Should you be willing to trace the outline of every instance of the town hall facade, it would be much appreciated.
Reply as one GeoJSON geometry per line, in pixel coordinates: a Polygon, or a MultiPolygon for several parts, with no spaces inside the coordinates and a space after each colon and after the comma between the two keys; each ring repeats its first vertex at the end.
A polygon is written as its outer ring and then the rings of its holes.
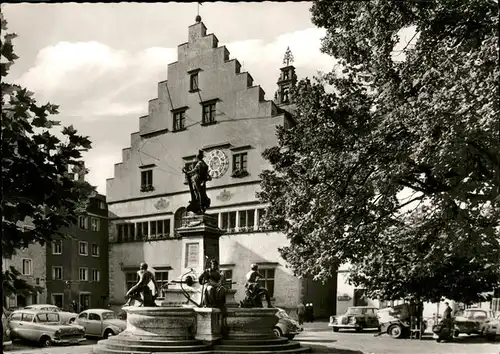
{"type": "Polygon", "coordinates": [[[265,100],[262,88],[254,83],[249,72],[241,72],[241,66],[237,59],[230,59],[228,48],[218,45],[218,39],[212,34],[207,35],[205,26],[198,17],[197,22],[189,28],[188,42],[178,46],[178,61],[168,65],[168,80],[158,83],[158,98],[149,101],[149,114],[139,118],[139,131],[131,135],[131,146],[122,151],[122,162],[115,164],[114,177],[107,180],[107,200],[109,211],[109,260],[110,304],[117,306],[125,304],[125,292],[135,283],[137,267],[142,260],[148,263],[160,286],[167,287],[168,280],[178,280],[184,269],[197,266],[199,245],[183,241],[176,233],[190,199],[189,187],[182,172],[183,167],[192,167],[199,149],[203,151],[213,179],[207,183],[207,193],[212,203],[206,214],[217,216],[219,227],[226,232],[220,239],[220,265],[236,292],[236,301],[243,300],[245,275],[255,262],[264,276],[263,283],[269,290],[275,306],[292,310],[299,302],[314,303],[316,316],[328,316],[335,313],[336,299],[336,278],[325,285],[296,277],[279,254],[278,248],[286,245],[288,241],[282,232],[264,229],[261,220],[267,207],[255,197],[260,188],[259,173],[272,166],[261,156],[264,150],[276,145],[276,126],[293,126],[293,118],[288,112],[293,106],[288,103],[288,90],[296,82],[295,68],[288,63],[276,73],[278,89],[275,101],[265,100]]]}

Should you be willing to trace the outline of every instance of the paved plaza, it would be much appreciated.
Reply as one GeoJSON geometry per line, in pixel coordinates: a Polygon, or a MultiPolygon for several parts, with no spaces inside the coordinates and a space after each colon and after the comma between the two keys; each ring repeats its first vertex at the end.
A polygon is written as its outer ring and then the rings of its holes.
{"type": "MultiPolygon", "coordinates": [[[[345,332],[333,333],[326,322],[316,322],[314,323],[306,323],[304,332],[296,337],[303,345],[313,347],[313,353],[352,354],[449,354],[500,354],[500,342],[490,343],[481,338],[473,336],[461,336],[451,343],[436,343],[429,334],[422,340],[412,340],[406,339],[396,340],[384,335],[379,337],[374,337],[374,333],[364,332],[366,333],[345,332]]],[[[68,346],[44,348],[39,348],[18,344],[6,348],[5,353],[26,354],[91,354],[95,341],[89,340],[77,346],[68,346]]]]}

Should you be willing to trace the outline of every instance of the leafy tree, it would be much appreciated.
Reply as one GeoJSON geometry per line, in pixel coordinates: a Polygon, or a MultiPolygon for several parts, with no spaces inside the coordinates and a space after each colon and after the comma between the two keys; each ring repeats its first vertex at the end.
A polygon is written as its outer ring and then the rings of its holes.
{"type": "Polygon", "coordinates": [[[442,296],[459,301],[469,302],[477,300],[480,292],[490,291],[500,284],[500,174],[498,26],[498,11],[496,2],[480,0],[463,1],[449,0],[412,2],[394,1],[315,1],[311,9],[313,24],[326,29],[322,50],[338,59],[343,69],[341,74],[333,72],[312,80],[306,79],[299,82],[293,93],[296,110],[297,126],[287,130],[278,128],[278,145],[263,152],[274,168],[263,172],[260,197],[271,205],[265,219],[268,225],[284,229],[291,244],[279,250],[299,275],[311,275],[320,280],[330,278],[341,263],[352,263],[351,282],[366,288],[369,296],[390,299],[416,297],[422,300],[436,300],[442,296]],[[415,34],[400,52],[395,51],[401,29],[414,28],[415,34]]]}
{"type": "MultiPolygon", "coordinates": [[[[94,188],[85,181],[75,180],[68,170],[69,166],[81,167],[81,153],[91,148],[91,143],[87,137],[78,135],[73,126],[63,127],[61,133],[54,130],[60,123],[49,119],[49,115],[57,114],[57,106],[51,104],[39,105],[28,90],[5,80],[11,66],[18,57],[14,52],[12,41],[17,35],[7,32],[7,23],[2,14],[1,21],[2,36],[1,41],[1,89],[2,93],[1,102],[2,108],[1,135],[2,175],[1,173],[2,195],[1,211],[2,215],[2,257],[10,257],[19,249],[24,248],[35,242],[42,244],[49,243],[54,235],[65,236],[62,229],[76,223],[79,213],[85,210],[86,203],[94,188]],[[63,139],[56,137],[58,133],[63,139]],[[28,223],[30,227],[24,227],[28,223]]],[[[22,291],[18,287],[24,284],[21,280],[16,280],[19,273],[11,270],[2,274],[9,284],[8,289],[22,291]]]]}

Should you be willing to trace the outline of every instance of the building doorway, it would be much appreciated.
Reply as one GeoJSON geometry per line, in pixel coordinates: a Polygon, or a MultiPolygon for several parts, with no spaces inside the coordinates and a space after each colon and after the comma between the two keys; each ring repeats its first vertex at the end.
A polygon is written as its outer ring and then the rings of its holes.
{"type": "Polygon", "coordinates": [[[52,294],[52,304],[60,308],[64,307],[63,306],[63,294],[52,294]]]}
{"type": "Polygon", "coordinates": [[[27,301],[25,296],[23,295],[17,295],[16,301],[17,307],[19,307],[23,308],[27,306],[27,301]]]}
{"type": "Polygon", "coordinates": [[[90,308],[90,304],[91,296],[90,294],[80,294],[79,298],[80,306],[80,312],[86,310],[90,308]]]}
{"type": "Polygon", "coordinates": [[[366,298],[365,291],[366,293],[365,289],[354,289],[354,306],[368,306],[368,299],[366,298]]]}

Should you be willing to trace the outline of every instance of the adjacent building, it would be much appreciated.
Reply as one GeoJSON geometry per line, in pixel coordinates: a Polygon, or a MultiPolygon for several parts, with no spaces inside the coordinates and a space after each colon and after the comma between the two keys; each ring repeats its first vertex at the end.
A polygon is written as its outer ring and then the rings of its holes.
{"type": "Polygon", "coordinates": [[[121,162],[115,164],[114,177],[107,180],[107,196],[110,218],[109,241],[109,256],[110,302],[117,307],[125,302],[124,295],[135,282],[139,263],[146,260],[160,284],[166,288],[168,281],[180,277],[183,271],[195,265],[200,247],[195,243],[184,242],[175,234],[190,199],[190,192],[181,168],[193,166],[197,152],[202,149],[212,177],[207,189],[212,204],[207,213],[218,217],[220,228],[227,232],[220,238],[220,254],[221,268],[232,281],[237,301],[243,300],[245,277],[252,263],[258,264],[264,277],[261,283],[268,288],[276,306],[292,309],[301,301],[314,304],[316,316],[328,316],[335,312],[336,279],[324,285],[305,279],[295,277],[277,250],[289,242],[282,232],[264,229],[261,222],[267,208],[255,197],[260,187],[259,173],[272,166],[261,156],[265,149],[276,145],[276,126],[288,126],[295,124],[289,112],[294,107],[289,104],[288,92],[296,80],[295,69],[291,63],[291,53],[287,51],[284,67],[276,71],[278,90],[274,101],[266,100],[264,92],[248,72],[241,72],[241,65],[237,59],[231,59],[228,48],[219,45],[217,37],[213,34],[208,34],[205,26],[198,17],[197,22],[188,29],[188,42],[178,45],[178,61],[168,65],[168,80],[158,83],[158,97],[149,101],[149,113],[139,119],[139,131],[131,134],[130,147],[123,149],[121,162]]]}
{"type": "MultiPolygon", "coordinates": [[[[36,243],[37,244],[32,244],[26,248],[17,250],[16,254],[9,258],[2,258],[2,270],[8,270],[12,266],[22,274],[19,276],[32,286],[39,286],[45,289],[42,293],[32,294],[23,294],[13,295],[9,297],[4,297],[4,307],[7,308],[23,307],[28,305],[40,303],[45,303],[47,295],[46,288],[46,262],[45,251],[46,247],[36,243]]],[[[23,226],[28,228],[31,226],[23,226]]]]}

